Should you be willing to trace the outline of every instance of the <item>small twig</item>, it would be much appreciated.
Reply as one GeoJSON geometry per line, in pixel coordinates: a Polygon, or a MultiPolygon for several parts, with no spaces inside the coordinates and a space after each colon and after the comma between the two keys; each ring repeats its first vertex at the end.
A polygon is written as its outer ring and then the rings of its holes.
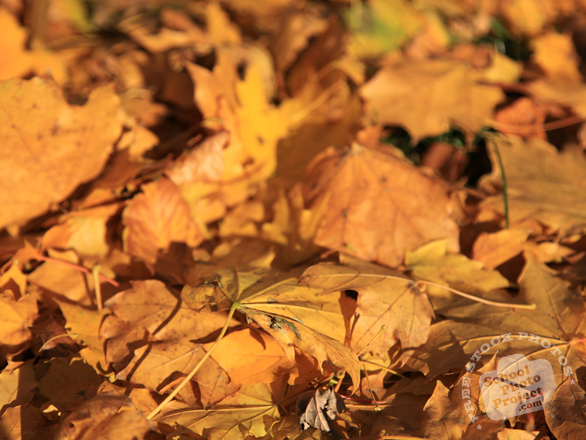
{"type": "Polygon", "coordinates": [[[378,405],[378,401],[376,400],[376,396],[372,388],[370,381],[369,376],[364,364],[360,364],[364,372],[367,382],[368,387],[372,397],[372,402],[374,403],[375,407],[375,411],[380,411],[380,409],[378,405]]]}
{"type": "Polygon", "coordinates": [[[97,306],[98,310],[102,310],[103,306],[102,304],[101,287],[99,280],[99,275],[101,267],[99,263],[96,263],[93,267],[91,272],[93,277],[95,292],[97,306]]]}
{"type": "Polygon", "coordinates": [[[495,150],[496,156],[499,163],[503,185],[504,210],[505,218],[505,226],[508,230],[510,225],[509,220],[509,216],[508,193],[508,186],[505,172],[504,167],[499,150],[497,143],[493,143],[495,150]]]}
{"type": "MultiPolygon", "coordinates": [[[[93,273],[88,269],[80,265],[73,263],[57,259],[51,257],[41,256],[34,257],[40,261],[52,262],[66,266],[87,274],[93,273]]],[[[120,288],[120,284],[114,280],[101,274],[97,275],[101,279],[118,288],[120,288]]]]}
{"type": "Polygon", "coordinates": [[[241,307],[240,302],[233,302],[226,321],[217,339],[210,349],[206,353],[200,361],[194,368],[175,389],[160,405],[147,416],[147,419],[150,420],[156,416],[162,409],[165,406],[186,386],[217,346],[225,334],[235,311],[241,307]]]}
{"type": "Polygon", "coordinates": [[[514,304],[498,302],[493,301],[478,297],[476,297],[446,286],[428,281],[419,280],[414,283],[416,284],[427,285],[444,289],[459,296],[481,303],[498,307],[531,310],[536,310],[536,304],[514,304]]]}
{"type": "Polygon", "coordinates": [[[527,134],[536,133],[544,131],[551,131],[584,122],[585,118],[574,116],[573,116],[560,120],[542,124],[540,125],[535,124],[531,125],[518,125],[508,124],[492,120],[488,122],[488,126],[505,133],[510,133],[527,134]]]}

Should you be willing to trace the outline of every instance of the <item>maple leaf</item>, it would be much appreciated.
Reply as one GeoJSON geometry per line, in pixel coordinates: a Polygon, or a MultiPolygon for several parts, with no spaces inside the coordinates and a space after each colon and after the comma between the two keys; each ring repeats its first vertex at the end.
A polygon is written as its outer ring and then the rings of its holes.
{"type": "Polygon", "coordinates": [[[318,245],[355,255],[360,258],[395,267],[401,264],[407,250],[412,250],[433,239],[448,238],[449,251],[458,251],[458,228],[453,218],[453,203],[450,197],[451,187],[443,181],[426,175],[412,165],[392,155],[394,150],[365,148],[355,144],[349,149],[337,150],[330,149],[316,157],[309,170],[310,177],[303,187],[305,201],[311,206],[317,206],[326,198],[328,205],[323,223],[315,240],[318,245]]]}
{"type": "Polygon", "coordinates": [[[55,435],[55,439],[62,440],[74,439],[79,440],[94,438],[114,438],[122,440],[132,440],[144,438],[150,428],[149,422],[138,410],[130,399],[123,396],[99,395],[81,404],[75,411],[63,418],[60,428],[55,435]]]}
{"type": "Polygon", "coordinates": [[[259,384],[244,386],[239,392],[224,400],[222,404],[209,410],[195,409],[179,402],[173,401],[165,409],[155,420],[169,424],[177,424],[188,427],[201,436],[205,432],[208,439],[212,440],[244,440],[249,433],[258,438],[262,437],[268,433],[272,424],[279,418],[279,412],[270,389],[267,385],[259,384]]]}
{"type": "Polygon", "coordinates": [[[547,423],[552,432],[557,438],[571,440],[581,438],[586,424],[586,393],[574,378],[568,378],[558,387],[552,400],[550,401],[545,409],[545,415],[547,423]]]}
{"type": "Polygon", "coordinates": [[[61,91],[54,81],[35,78],[27,81],[17,79],[0,82],[0,99],[5,103],[3,107],[3,118],[11,122],[0,127],[0,152],[3,158],[0,170],[5,176],[12,176],[0,187],[0,201],[4,208],[0,216],[0,228],[13,224],[20,225],[30,219],[43,213],[70,195],[77,186],[94,178],[101,172],[122,129],[123,118],[118,99],[112,86],[104,86],[93,91],[84,107],[67,105],[61,91]]]}
{"type": "Polygon", "coordinates": [[[35,377],[35,373],[30,362],[24,364],[13,371],[3,370],[0,374],[0,402],[3,402],[0,408],[0,414],[4,411],[8,405],[15,407],[30,402],[34,394],[33,392],[38,383],[35,377]]]}
{"type": "MultiPolygon", "coordinates": [[[[500,186],[502,178],[495,149],[500,153],[508,184],[509,219],[513,225],[530,218],[537,220],[548,226],[553,231],[558,231],[563,237],[583,231],[586,226],[586,200],[583,195],[584,181],[582,176],[586,167],[586,159],[580,149],[569,146],[560,153],[548,142],[535,138],[524,141],[516,137],[508,136],[492,139],[491,159],[493,164],[493,173],[484,180],[485,186],[489,183],[500,186]]],[[[482,209],[487,214],[479,214],[485,219],[492,210],[504,215],[503,196],[493,196],[482,202],[482,209]]]]}
{"type": "Polygon", "coordinates": [[[584,332],[584,323],[582,318],[586,310],[583,302],[571,288],[569,282],[562,281],[556,277],[556,273],[527,253],[527,263],[520,278],[521,298],[537,305],[535,310],[508,309],[504,311],[500,308],[478,304],[444,309],[442,314],[450,319],[431,325],[427,344],[405,354],[406,364],[433,377],[454,368],[460,369],[468,364],[468,369],[477,367],[483,356],[491,356],[498,350],[500,357],[512,354],[522,354],[529,360],[543,359],[549,361],[553,369],[553,376],[558,385],[569,374],[576,371],[584,362],[585,357],[580,340],[573,342],[576,336],[584,332]],[[565,362],[562,366],[558,359],[563,355],[565,362]]]}
{"type": "Polygon", "coordinates": [[[403,348],[416,347],[426,342],[430,324],[434,314],[426,295],[419,290],[412,280],[389,269],[355,260],[351,264],[344,266],[328,263],[322,263],[310,268],[303,274],[301,281],[315,288],[323,289],[325,293],[340,291],[358,291],[356,311],[357,316],[352,324],[352,346],[358,353],[368,349],[383,356],[399,339],[403,348]]]}
{"type": "MultiPolygon", "coordinates": [[[[117,378],[140,384],[157,391],[165,389],[177,374],[189,373],[210,349],[212,344],[202,342],[221,327],[226,319],[226,314],[197,314],[171,293],[159,282],[152,280],[141,283],[136,283],[134,289],[118,294],[106,303],[118,317],[132,326],[140,326],[148,331],[154,337],[141,347],[135,349],[133,359],[117,374],[117,378]]],[[[258,330],[237,328],[238,323],[232,323],[229,333],[222,339],[206,364],[206,368],[195,375],[203,405],[208,407],[238,390],[241,384],[272,382],[277,372],[289,368],[290,363],[280,346],[267,335],[259,334],[258,330]]]]}
{"type": "Polygon", "coordinates": [[[294,353],[289,346],[294,345],[317,359],[320,366],[327,360],[339,368],[344,367],[356,385],[359,383],[360,368],[358,359],[353,351],[343,344],[345,337],[343,316],[339,303],[340,294],[336,292],[321,293],[319,289],[300,285],[297,278],[288,273],[284,273],[274,270],[270,272],[263,270],[240,271],[236,269],[223,269],[213,266],[205,268],[200,266],[200,270],[192,272],[186,276],[188,283],[184,288],[182,294],[196,308],[208,307],[212,310],[225,310],[237,301],[241,304],[240,310],[275,338],[283,347],[290,358],[294,360],[294,353]]]}
{"type": "Polygon", "coordinates": [[[187,203],[181,194],[177,186],[167,179],[162,178],[155,182],[142,186],[143,193],[138,195],[128,204],[123,214],[123,221],[126,227],[124,233],[124,242],[126,250],[132,255],[139,257],[149,264],[155,264],[157,257],[158,249],[165,249],[173,242],[184,242],[191,246],[197,246],[204,238],[198,226],[192,217],[187,203]]]}
{"type": "Polygon", "coordinates": [[[19,300],[15,301],[9,290],[0,295],[0,318],[4,324],[0,328],[0,339],[4,345],[9,345],[16,346],[28,341],[31,337],[31,332],[29,329],[38,315],[38,307],[36,301],[31,295],[23,296],[19,300]]]}
{"type": "Polygon", "coordinates": [[[62,57],[55,53],[40,48],[30,51],[25,49],[28,31],[19,25],[17,18],[13,15],[4,7],[0,12],[0,26],[3,30],[0,40],[0,50],[3,55],[3,62],[0,68],[0,80],[5,80],[13,78],[22,77],[33,72],[38,75],[42,75],[49,69],[52,75],[60,85],[66,81],[66,66],[62,57]]]}
{"type": "MultiPolygon", "coordinates": [[[[448,254],[446,240],[438,240],[422,246],[414,251],[408,251],[405,258],[405,264],[411,275],[416,278],[446,285],[465,292],[475,294],[484,293],[509,286],[509,282],[499,272],[485,269],[481,262],[471,260],[460,254],[448,254]]],[[[441,297],[449,293],[440,286],[426,286],[427,291],[441,297]]],[[[434,304],[437,311],[439,305],[434,304]]]]}
{"type": "Polygon", "coordinates": [[[432,438],[440,440],[444,440],[459,439],[469,423],[464,407],[460,402],[451,400],[449,396],[449,390],[438,380],[433,394],[424,407],[422,425],[420,429],[421,435],[425,438],[432,438]]]}
{"type": "Polygon", "coordinates": [[[369,117],[380,124],[400,125],[408,131],[413,143],[427,136],[436,136],[449,130],[450,126],[454,125],[470,135],[479,131],[490,117],[495,106],[504,99],[504,93],[497,87],[478,83],[470,66],[466,63],[453,60],[438,59],[419,61],[406,60],[397,66],[386,67],[378,71],[373,78],[361,88],[361,95],[365,100],[369,117]]]}
{"type": "Polygon", "coordinates": [[[104,346],[104,342],[100,336],[100,328],[104,319],[111,311],[107,308],[97,311],[88,310],[75,304],[70,304],[64,301],[56,300],[67,322],[66,327],[69,335],[73,340],[81,345],[86,346],[79,352],[85,361],[98,371],[105,372],[108,370],[108,364],[105,357],[104,346]]]}

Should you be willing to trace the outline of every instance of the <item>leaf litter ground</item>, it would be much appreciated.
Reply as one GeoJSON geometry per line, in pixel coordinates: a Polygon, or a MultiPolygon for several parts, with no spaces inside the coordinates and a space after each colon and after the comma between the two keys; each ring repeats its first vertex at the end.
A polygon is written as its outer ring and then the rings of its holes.
{"type": "Polygon", "coordinates": [[[0,432],[5,439],[133,439],[290,440],[311,438],[582,439],[585,425],[585,333],[586,231],[583,80],[585,52],[583,1],[477,1],[420,2],[394,1],[192,1],[169,6],[149,1],[134,5],[76,0],[39,6],[17,0],[0,7],[1,172],[0,270],[0,432]],[[539,401],[525,399],[522,362],[540,367],[544,378],[539,401]],[[495,388],[516,398],[491,395],[495,388]]]}

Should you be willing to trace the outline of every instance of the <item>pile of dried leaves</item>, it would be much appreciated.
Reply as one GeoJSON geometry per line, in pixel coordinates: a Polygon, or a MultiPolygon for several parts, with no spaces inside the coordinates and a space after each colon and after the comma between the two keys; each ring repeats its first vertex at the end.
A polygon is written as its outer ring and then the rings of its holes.
{"type": "Polygon", "coordinates": [[[0,437],[7,439],[139,439],[278,440],[348,438],[510,439],[582,439],[586,425],[586,307],[582,287],[586,279],[586,63],[586,3],[582,0],[338,0],[100,1],[74,0],[34,1],[0,1],[0,262],[0,437]],[[541,400],[523,400],[521,376],[534,367],[541,400]],[[490,396],[485,384],[498,382],[504,396],[490,396]]]}

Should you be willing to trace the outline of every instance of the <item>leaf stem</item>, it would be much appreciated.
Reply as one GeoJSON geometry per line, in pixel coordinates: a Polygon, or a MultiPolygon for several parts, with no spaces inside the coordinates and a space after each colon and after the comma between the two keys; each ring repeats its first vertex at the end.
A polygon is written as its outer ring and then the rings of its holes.
{"type": "Polygon", "coordinates": [[[499,163],[503,185],[504,212],[505,216],[505,225],[506,229],[510,229],[509,215],[508,192],[508,187],[507,180],[503,164],[498,146],[495,141],[493,145],[495,149],[496,156],[499,163]]]}
{"type": "MultiPolygon", "coordinates": [[[[93,273],[88,269],[80,265],[66,261],[40,255],[34,258],[40,261],[52,262],[66,266],[87,274],[93,273]]],[[[97,275],[101,279],[118,288],[120,288],[120,284],[114,280],[101,274],[97,275]]]]}
{"type": "Polygon", "coordinates": [[[235,311],[241,307],[240,302],[234,302],[231,307],[226,321],[217,339],[211,348],[207,352],[197,365],[194,368],[175,389],[160,405],[147,416],[147,419],[150,420],[156,416],[162,409],[165,406],[178,394],[180,390],[184,388],[197,372],[218,345],[225,334],[235,311]]]}
{"type": "Polygon", "coordinates": [[[497,307],[508,308],[531,310],[536,310],[536,304],[514,304],[498,302],[489,300],[471,295],[465,293],[449,287],[439,284],[428,281],[418,280],[414,284],[427,285],[435,287],[442,288],[462,297],[481,303],[497,307]]]}
{"type": "Polygon", "coordinates": [[[91,272],[93,277],[95,293],[97,306],[98,310],[102,310],[103,306],[102,304],[101,287],[99,280],[99,276],[101,267],[99,263],[96,263],[93,267],[91,272]]]}

